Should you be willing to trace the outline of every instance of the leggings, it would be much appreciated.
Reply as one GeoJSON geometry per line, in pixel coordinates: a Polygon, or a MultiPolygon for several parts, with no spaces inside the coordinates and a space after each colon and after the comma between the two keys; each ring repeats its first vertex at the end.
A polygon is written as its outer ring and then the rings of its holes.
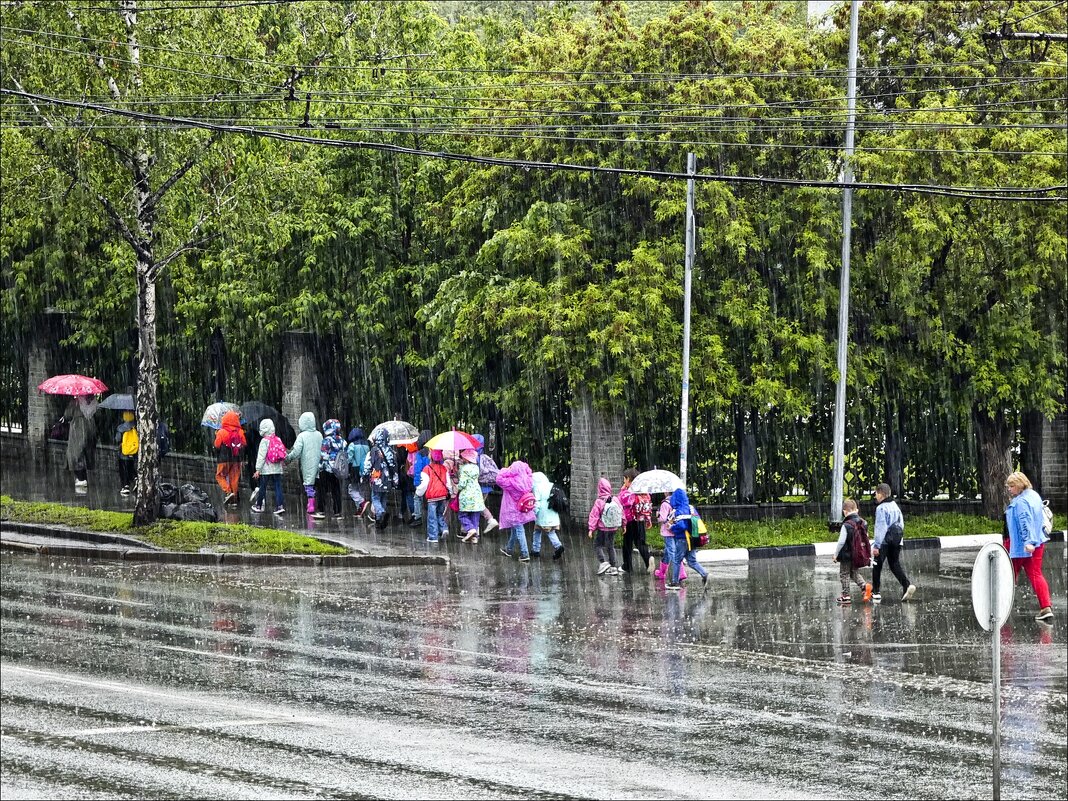
{"type": "Polygon", "coordinates": [[[1042,563],[1045,547],[1045,542],[1028,557],[1011,559],[1014,575],[1014,581],[1018,577],[1021,567],[1025,572],[1038,599],[1039,609],[1051,607],[1051,596],[1047,581],[1042,573],[1042,563]]]}

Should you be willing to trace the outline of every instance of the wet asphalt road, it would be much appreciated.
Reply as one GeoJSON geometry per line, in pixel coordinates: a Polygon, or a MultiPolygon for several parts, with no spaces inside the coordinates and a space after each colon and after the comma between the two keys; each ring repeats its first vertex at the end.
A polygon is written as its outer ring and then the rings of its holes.
{"type": "MultiPolygon", "coordinates": [[[[130,566],[2,555],[2,630],[0,787],[5,797],[797,797],[987,798],[990,791],[990,648],[971,613],[969,577],[974,552],[909,552],[906,563],[920,589],[916,603],[836,608],[837,570],[828,560],[785,559],[714,568],[712,588],[667,595],[650,577],[596,578],[587,548],[576,540],[563,560],[520,564],[497,555],[492,534],[476,547],[448,542],[449,567],[368,570],[130,566]]],[[[1036,604],[1025,579],[1003,638],[1003,797],[1063,798],[1068,776],[1064,545],[1050,545],[1046,563],[1058,619],[1051,628],[1030,620],[1036,604]]]]}

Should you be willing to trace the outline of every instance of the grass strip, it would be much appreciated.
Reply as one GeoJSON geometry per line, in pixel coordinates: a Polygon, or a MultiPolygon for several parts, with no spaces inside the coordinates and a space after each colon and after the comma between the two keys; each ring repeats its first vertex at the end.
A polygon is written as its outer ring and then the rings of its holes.
{"type": "Polygon", "coordinates": [[[249,525],[162,520],[148,526],[134,527],[132,513],[114,512],[53,503],[21,501],[2,494],[0,498],[0,519],[18,522],[60,525],[97,532],[130,535],[165,549],[184,552],[197,552],[204,548],[217,552],[278,554],[344,555],[347,550],[292,531],[264,528],[249,525]]]}

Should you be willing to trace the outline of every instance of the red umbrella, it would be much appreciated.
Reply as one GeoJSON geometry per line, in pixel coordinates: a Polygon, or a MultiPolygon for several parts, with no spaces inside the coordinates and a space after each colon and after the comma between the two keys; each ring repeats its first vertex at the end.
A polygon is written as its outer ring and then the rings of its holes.
{"type": "Polygon", "coordinates": [[[47,394],[68,396],[95,395],[105,392],[108,388],[103,382],[97,379],[77,374],[66,374],[52,377],[41,383],[38,387],[39,391],[47,394]]]}

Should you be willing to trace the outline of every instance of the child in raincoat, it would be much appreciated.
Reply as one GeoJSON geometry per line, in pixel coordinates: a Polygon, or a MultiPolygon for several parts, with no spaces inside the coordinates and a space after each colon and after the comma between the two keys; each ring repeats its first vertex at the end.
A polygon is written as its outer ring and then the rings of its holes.
{"type": "Polygon", "coordinates": [[[487,522],[483,533],[487,533],[492,530],[499,527],[499,523],[489,508],[488,497],[496,480],[499,469],[492,457],[485,450],[485,441],[483,435],[477,433],[472,436],[479,444],[478,452],[479,479],[485,505],[482,516],[487,522]]]}
{"type": "Polygon", "coordinates": [[[116,433],[116,443],[120,446],[117,461],[121,487],[120,494],[129,495],[131,491],[136,471],[136,461],[139,450],[139,443],[134,414],[126,410],[122,414],[122,422],[118,425],[116,433]]]}
{"type": "Polygon", "coordinates": [[[317,430],[315,415],[311,412],[305,412],[300,415],[299,422],[299,432],[293,447],[287,454],[285,458],[285,465],[299,458],[301,475],[307,499],[306,513],[314,514],[316,510],[316,495],[315,484],[319,467],[322,442],[323,437],[317,430]]]}
{"type": "Polygon", "coordinates": [[[513,557],[515,546],[519,547],[521,563],[530,560],[525,530],[525,524],[535,519],[535,502],[532,490],[532,471],[527,463],[516,460],[497,474],[497,483],[503,491],[499,520],[502,531],[508,528],[510,535],[507,544],[499,550],[506,556],[513,557]]]}
{"type": "Polygon", "coordinates": [[[681,589],[681,565],[684,560],[702,577],[702,585],[707,585],[708,574],[697,560],[693,540],[696,536],[697,511],[689,502],[686,492],[677,488],[670,497],[671,519],[669,530],[674,540],[671,568],[666,587],[673,590],[681,589]]]}
{"type": "Polygon", "coordinates": [[[387,495],[396,488],[398,479],[395,449],[389,445],[389,433],[383,428],[378,430],[366,461],[371,485],[371,501],[376,527],[385,528],[389,517],[386,506],[387,495]]]}
{"type": "Polygon", "coordinates": [[[276,438],[274,422],[268,418],[264,418],[259,424],[259,433],[261,438],[257,451],[255,470],[252,477],[259,482],[257,499],[252,508],[252,512],[263,512],[268,492],[273,486],[275,502],[274,514],[280,515],[285,512],[283,501],[282,476],[284,469],[284,461],[274,462],[267,461],[267,455],[272,439],[276,438]]]}
{"type": "Polygon", "coordinates": [[[240,420],[240,414],[235,411],[229,411],[222,416],[220,428],[216,434],[214,441],[217,459],[216,480],[224,495],[224,504],[237,504],[241,472],[241,465],[247,446],[247,439],[240,420]]]}
{"type": "Polygon", "coordinates": [[[350,466],[350,473],[348,487],[348,493],[356,507],[356,517],[363,517],[370,507],[370,502],[366,500],[363,494],[363,486],[366,479],[364,468],[370,449],[367,444],[363,430],[357,426],[349,431],[347,449],[350,466]]]}
{"type": "Polygon", "coordinates": [[[541,543],[543,533],[553,547],[553,559],[558,560],[563,554],[565,549],[558,536],[561,520],[558,512],[549,507],[549,498],[552,490],[553,484],[544,473],[539,471],[532,474],[532,491],[535,498],[535,523],[532,541],[531,554],[535,557],[540,557],[541,543]]]}
{"type": "Polygon", "coordinates": [[[458,477],[458,500],[460,529],[459,534],[464,542],[478,544],[480,518],[485,508],[484,497],[479,483],[478,452],[473,449],[466,449],[460,452],[461,459],[458,477]]]}
{"type": "Polygon", "coordinates": [[[594,542],[595,552],[599,563],[597,571],[597,575],[620,575],[617,564],[614,540],[619,528],[604,520],[605,507],[613,496],[611,484],[608,478],[602,477],[598,481],[597,498],[592,508],[588,520],[588,538],[596,537],[594,542]]]}
{"type": "MultiPolygon", "coordinates": [[[[341,424],[337,419],[331,418],[323,423],[323,438],[320,451],[317,491],[317,495],[331,494],[333,514],[334,518],[342,518],[341,483],[334,471],[335,462],[339,454],[347,449],[347,442],[340,436],[341,424]]],[[[325,511],[321,506],[313,512],[312,516],[318,519],[325,517],[325,511]]],[[[321,501],[325,503],[325,498],[321,501]]]]}
{"type": "MultiPolygon", "coordinates": [[[[660,533],[664,543],[664,548],[660,564],[654,572],[656,579],[669,579],[674,552],[675,540],[670,528],[674,520],[670,497],[662,494],[662,499],[658,506],[657,519],[660,525],[660,533]]],[[[686,577],[685,565],[680,564],[679,573],[679,582],[684,581],[686,577]]]]}

